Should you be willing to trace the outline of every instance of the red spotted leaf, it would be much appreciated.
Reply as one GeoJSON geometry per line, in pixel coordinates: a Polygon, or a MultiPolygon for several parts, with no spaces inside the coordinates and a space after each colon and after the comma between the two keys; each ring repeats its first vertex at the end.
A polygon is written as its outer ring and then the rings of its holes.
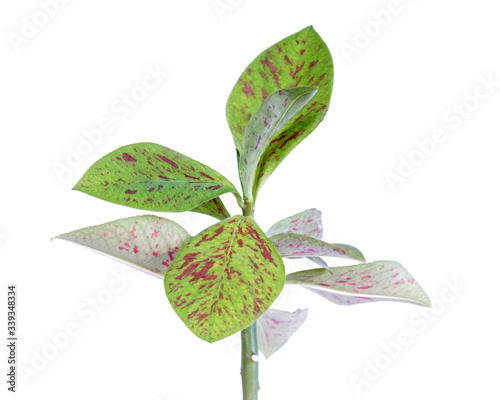
{"type": "Polygon", "coordinates": [[[74,189],[104,200],[129,207],[153,211],[180,212],[189,210],[206,213],[210,216],[214,214],[211,206],[202,204],[228,192],[238,193],[233,185],[223,176],[209,167],[161,145],[150,143],[138,143],[122,147],[108,154],[93,164],[76,185],[74,189]]]}
{"type": "Polygon", "coordinates": [[[239,171],[240,177],[243,187],[243,192],[247,198],[252,199],[256,197],[255,185],[257,172],[260,166],[262,156],[273,137],[282,130],[284,126],[317,92],[316,88],[308,87],[298,87],[285,90],[280,90],[271,94],[252,117],[246,127],[239,159],[239,171]]]}
{"type": "Polygon", "coordinates": [[[54,238],[69,241],[83,246],[150,274],[162,279],[168,267],[174,259],[180,248],[190,240],[191,236],[179,225],[175,222],[167,219],[151,215],[145,215],[121,219],[95,226],[88,227],[60,235],[54,238]]]}
{"type": "Polygon", "coordinates": [[[297,284],[307,288],[338,305],[350,305],[378,301],[394,301],[411,303],[430,307],[431,303],[427,295],[418,283],[401,264],[393,261],[376,261],[376,262],[361,264],[352,266],[331,268],[333,274],[323,269],[312,269],[289,274],[286,280],[286,284],[297,284]]]}
{"type": "Polygon", "coordinates": [[[266,358],[268,358],[286,344],[289,339],[301,326],[307,317],[308,309],[300,310],[296,310],[294,313],[275,309],[268,309],[257,321],[258,342],[260,349],[266,358]]]}
{"type": "Polygon", "coordinates": [[[327,46],[313,28],[310,26],[284,39],[265,50],[246,67],[231,92],[226,107],[226,116],[237,149],[241,152],[245,131],[245,127],[269,95],[279,90],[302,86],[310,86],[318,88],[318,92],[299,114],[287,123],[282,131],[273,138],[262,157],[258,173],[257,189],[262,186],[266,179],[290,152],[306,137],[310,134],[323,119],[328,109],[333,85],[333,62],[327,46]]]}
{"type": "Polygon", "coordinates": [[[325,256],[347,258],[361,261],[365,261],[364,257],[358,249],[352,246],[343,244],[332,244],[310,237],[294,233],[282,233],[271,237],[270,239],[278,252],[283,257],[293,258],[306,257],[310,257],[325,256]]]}
{"type": "Polygon", "coordinates": [[[233,216],[210,227],[201,232],[182,248],[165,275],[165,288],[168,299],[179,317],[195,335],[209,342],[213,342],[224,338],[247,327],[263,314],[280,293],[284,284],[285,274],[282,259],[252,217],[233,216]]]}
{"type": "Polygon", "coordinates": [[[322,215],[321,211],[314,208],[312,208],[296,214],[279,221],[270,227],[265,234],[269,237],[284,233],[293,233],[307,236],[321,240],[323,236],[322,215]]]}

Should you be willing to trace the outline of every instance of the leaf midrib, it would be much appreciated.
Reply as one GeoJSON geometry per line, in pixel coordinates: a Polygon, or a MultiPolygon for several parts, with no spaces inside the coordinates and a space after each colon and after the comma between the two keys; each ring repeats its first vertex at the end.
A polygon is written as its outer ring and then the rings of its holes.
{"type": "MultiPolygon", "coordinates": [[[[268,146],[270,142],[273,137],[281,132],[285,128],[286,124],[279,131],[275,132],[276,128],[281,122],[285,117],[285,116],[292,107],[295,104],[302,98],[314,90],[312,90],[303,93],[295,98],[286,109],[279,118],[274,125],[269,134],[266,140],[265,146],[262,147],[261,153],[256,163],[253,171],[251,185],[250,189],[252,192],[252,198],[255,199],[256,197],[256,190],[257,192],[256,183],[258,181],[257,177],[260,172],[259,166],[262,165],[262,159],[268,146]]],[[[286,90],[285,88],[280,90],[286,90]]],[[[299,109],[297,112],[301,110],[299,109]]]]}
{"type": "MultiPolygon", "coordinates": [[[[163,185],[168,184],[178,185],[182,184],[188,186],[192,184],[201,184],[206,185],[204,184],[217,185],[222,186],[216,190],[224,188],[230,189],[229,192],[237,193],[236,188],[232,184],[228,185],[221,182],[208,181],[194,181],[172,180],[148,180],[146,181],[129,181],[131,182],[124,181],[123,185],[133,186],[134,185],[143,186],[152,184],[156,185],[161,184],[163,185]]],[[[80,187],[85,185],[81,184],[74,187],[74,190],[80,190],[80,187]]]]}
{"type": "MultiPolygon", "coordinates": [[[[215,300],[214,305],[217,306],[219,301],[219,296],[221,292],[220,288],[225,278],[224,274],[226,271],[229,264],[229,256],[232,250],[233,246],[234,238],[235,240],[237,230],[244,217],[242,215],[239,220],[235,226],[231,236],[230,242],[227,249],[226,254],[224,258],[224,264],[221,265],[222,269],[221,278],[217,287],[216,291],[214,291],[215,296],[215,300]]],[[[207,336],[211,337],[212,331],[213,333],[214,324],[215,323],[211,322],[208,329],[207,336]]]]}

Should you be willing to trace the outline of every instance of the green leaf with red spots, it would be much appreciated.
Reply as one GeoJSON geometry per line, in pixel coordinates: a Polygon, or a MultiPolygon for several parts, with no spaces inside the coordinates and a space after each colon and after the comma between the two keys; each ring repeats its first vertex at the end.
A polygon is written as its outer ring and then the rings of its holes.
{"type": "Polygon", "coordinates": [[[284,233],[293,233],[307,236],[321,240],[323,236],[322,214],[319,210],[312,208],[299,213],[298,213],[279,221],[273,225],[267,230],[266,235],[269,237],[284,233]]]}
{"type": "Polygon", "coordinates": [[[205,214],[221,220],[228,218],[230,215],[220,198],[216,198],[208,201],[201,204],[195,208],[194,208],[189,211],[205,214]]]}
{"type": "Polygon", "coordinates": [[[209,167],[161,145],[150,143],[138,143],[122,147],[108,154],[93,164],[76,185],[74,189],[104,200],[129,207],[153,211],[173,212],[192,211],[214,214],[213,208],[220,207],[219,203],[213,206],[202,204],[228,192],[238,193],[233,185],[223,176],[209,167]]]}
{"type": "Polygon", "coordinates": [[[259,168],[262,156],[273,137],[282,130],[284,126],[318,91],[312,87],[297,87],[272,93],[252,116],[246,127],[239,159],[239,171],[240,177],[243,187],[243,192],[246,197],[251,200],[255,198],[256,194],[255,190],[256,174],[259,168]]]}
{"type": "Polygon", "coordinates": [[[246,126],[250,120],[270,94],[279,90],[302,86],[312,86],[318,88],[318,92],[315,96],[305,107],[298,117],[288,122],[283,129],[271,142],[264,153],[258,177],[258,188],[260,188],[266,179],[290,152],[306,137],[310,134],[323,119],[328,109],[333,85],[333,62],[327,46],[313,28],[310,26],[284,39],[265,50],[251,62],[240,76],[229,97],[226,107],[226,116],[237,149],[241,152],[246,126]]]}
{"type": "Polygon", "coordinates": [[[352,246],[343,244],[332,244],[310,237],[293,233],[283,233],[271,237],[270,239],[278,252],[283,257],[293,258],[306,257],[312,257],[325,256],[347,258],[365,262],[365,259],[361,252],[356,248],[352,246]]]}
{"type": "Polygon", "coordinates": [[[431,307],[431,302],[427,295],[418,283],[401,264],[393,261],[376,261],[376,262],[361,264],[352,266],[331,268],[333,274],[323,269],[312,269],[289,274],[286,280],[286,284],[297,284],[307,288],[338,305],[351,305],[377,301],[394,301],[411,303],[431,307]]]}
{"type": "Polygon", "coordinates": [[[165,275],[165,288],[168,299],[180,318],[195,335],[209,342],[213,342],[229,336],[245,328],[255,321],[275,300],[283,288],[285,277],[283,261],[265,235],[258,226],[252,217],[240,216],[233,216],[206,229],[197,235],[182,248],[165,275]]]}
{"type": "Polygon", "coordinates": [[[162,278],[181,247],[189,241],[191,237],[180,225],[173,221],[152,215],[144,215],[121,219],[95,226],[84,228],[60,235],[54,238],[68,241],[78,244],[157,277],[162,278]]]}
{"type": "Polygon", "coordinates": [[[266,358],[268,358],[286,344],[291,336],[299,329],[307,317],[308,313],[308,309],[300,310],[296,310],[294,313],[275,309],[268,309],[257,321],[257,325],[258,341],[260,349],[266,358]]]}

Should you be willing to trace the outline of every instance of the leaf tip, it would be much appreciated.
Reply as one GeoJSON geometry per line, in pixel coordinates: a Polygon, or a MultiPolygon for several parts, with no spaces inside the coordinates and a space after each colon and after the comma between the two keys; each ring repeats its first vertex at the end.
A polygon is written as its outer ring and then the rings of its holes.
{"type": "Polygon", "coordinates": [[[59,240],[63,239],[64,234],[60,234],[60,235],[55,236],[51,238],[50,237],[50,241],[52,244],[54,240],[59,240]]]}
{"type": "Polygon", "coordinates": [[[429,308],[433,308],[432,302],[426,292],[422,289],[423,296],[425,296],[425,298],[420,304],[421,306],[429,308]]]}
{"type": "Polygon", "coordinates": [[[80,181],[79,181],[70,189],[73,190],[78,191],[82,191],[82,189],[80,187],[80,181]]]}

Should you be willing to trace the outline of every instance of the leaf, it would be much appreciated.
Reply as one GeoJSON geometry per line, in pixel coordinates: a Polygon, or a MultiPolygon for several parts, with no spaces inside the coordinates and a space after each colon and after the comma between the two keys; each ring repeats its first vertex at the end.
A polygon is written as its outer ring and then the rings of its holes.
{"type": "Polygon", "coordinates": [[[359,250],[352,246],[341,244],[330,244],[314,238],[293,233],[283,233],[271,237],[270,239],[279,254],[283,257],[293,258],[309,256],[326,256],[348,258],[361,261],[365,261],[364,257],[359,250]]]}
{"type": "Polygon", "coordinates": [[[250,199],[255,198],[254,185],[257,171],[260,164],[260,160],[270,141],[284,126],[318,91],[312,87],[298,87],[285,90],[280,90],[272,93],[252,116],[246,127],[239,159],[239,172],[244,194],[250,199]]]}
{"type": "Polygon", "coordinates": [[[294,313],[275,309],[268,309],[257,321],[258,342],[260,349],[266,358],[268,358],[286,344],[289,339],[301,326],[307,317],[308,313],[308,309],[300,310],[296,310],[294,313]]]}
{"type": "Polygon", "coordinates": [[[228,218],[230,215],[223,203],[221,199],[218,197],[211,200],[207,201],[192,209],[189,211],[205,214],[221,220],[228,218]]]}
{"type": "Polygon", "coordinates": [[[288,275],[285,283],[302,285],[332,302],[339,305],[350,305],[383,300],[405,302],[431,307],[431,303],[427,295],[416,281],[401,264],[393,261],[376,261],[376,262],[361,264],[352,266],[332,268],[333,274],[323,269],[316,269],[297,272],[288,275]]]}
{"type": "Polygon", "coordinates": [[[270,94],[282,89],[301,86],[313,86],[318,88],[318,92],[310,103],[300,115],[285,126],[283,131],[274,138],[264,153],[258,179],[258,188],[262,186],[266,179],[289,153],[306,137],[310,134],[323,119],[328,109],[333,85],[333,63],[327,46],[313,28],[309,26],[271,46],[254,59],[244,70],[231,92],[226,107],[226,116],[237,149],[241,151],[247,123],[270,94]]]}
{"type": "MultiPolygon", "coordinates": [[[[93,164],[76,185],[73,189],[110,202],[130,207],[153,211],[176,212],[188,211],[207,201],[229,192],[238,193],[233,185],[219,173],[208,167],[168,148],[154,143],[138,143],[122,147],[108,154],[93,164]]],[[[207,211],[207,206],[202,206],[202,210],[207,211]]]]}
{"type": "Polygon", "coordinates": [[[319,257],[307,257],[308,259],[321,266],[333,274],[333,271],[323,259],[319,257]]]}
{"type": "Polygon", "coordinates": [[[182,248],[165,275],[165,287],[167,296],[172,306],[181,319],[194,334],[206,341],[213,342],[224,338],[247,327],[257,319],[276,299],[283,287],[285,278],[284,266],[281,258],[252,217],[233,216],[210,227],[201,232],[182,248]]]}
{"type": "Polygon", "coordinates": [[[267,237],[271,237],[283,233],[294,233],[303,235],[318,239],[322,239],[323,235],[322,216],[322,212],[314,208],[311,208],[279,221],[270,227],[266,233],[267,237]]]}
{"type": "Polygon", "coordinates": [[[144,215],[121,219],[106,223],[77,230],[57,236],[53,239],[60,239],[72,242],[83,246],[135,268],[159,278],[163,277],[169,265],[174,259],[180,248],[190,240],[191,236],[179,225],[173,221],[152,215],[144,215]]]}

